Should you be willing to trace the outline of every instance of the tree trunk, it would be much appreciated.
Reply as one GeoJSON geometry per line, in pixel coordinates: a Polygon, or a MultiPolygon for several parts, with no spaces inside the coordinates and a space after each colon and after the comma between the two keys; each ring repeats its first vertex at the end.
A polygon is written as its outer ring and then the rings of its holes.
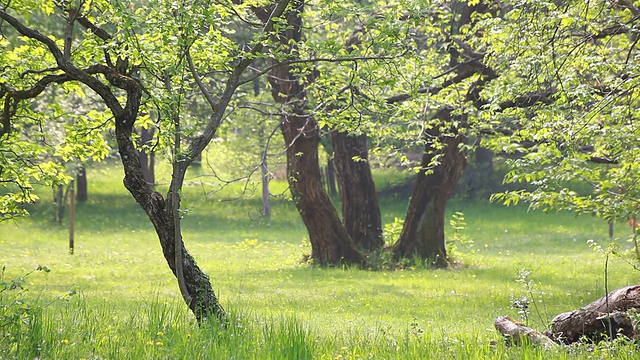
{"type": "MultiPolygon", "coordinates": [[[[262,209],[261,213],[262,217],[271,218],[270,190],[269,186],[271,178],[271,175],[268,170],[267,160],[268,148],[268,142],[265,136],[265,127],[264,123],[260,125],[259,136],[259,145],[262,150],[261,157],[261,172],[262,198],[262,209]]],[[[254,80],[254,87],[256,82],[254,80]]]]}
{"type": "Polygon", "coordinates": [[[339,218],[338,214],[322,184],[318,156],[319,134],[315,121],[310,120],[310,116],[292,114],[287,117],[282,125],[282,130],[286,143],[290,144],[287,148],[287,170],[289,183],[293,198],[299,213],[308,231],[312,249],[311,257],[321,265],[331,265],[343,263],[356,264],[364,264],[365,258],[357,249],[339,218]]]}
{"type": "Polygon", "coordinates": [[[399,239],[392,249],[395,258],[417,256],[437,267],[448,267],[444,233],[446,204],[467,163],[466,158],[460,151],[460,146],[463,142],[463,136],[451,134],[444,136],[436,133],[434,128],[432,136],[438,138],[443,148],[439,150],[435,148],[433,143],[428,142],[425,147],[425,151],[422,161],[422,170],[418,173],[416,183],[402,230],[399,239]],[[438,165],[434,167],[431,163],[435,156],[442,156],[438,165]],[[431,173],[425,174],[428,169],[431,173]]]}
{"type": "Polygon", "coordinates": [[[327,177],[328,191],[330,195],[337,195],[336,181],[335,166],[334,164],[335,162],[333,157],[332,157],[328,159],[327,164],[327,177]]]}
{"type": "Polygon", "coordinates": [[[154,132],[152,129],[140,128],[140,143],[143,148],[139,153],[140,163],[142,170],[144,178],[149,184],[155,184],[155,172],[154,168],[155,160],[155,153],[150,150],[151,142],[153,138],[154,132]]]}
{"type": "Polygon", "coordinates": [[[465,191],[470,199],[483,198],[487,198],[499,188],[499,181],[495,174],[495,171],[493,161],[494,155],[492,151],[481,146],[477,146],[474,152],[474,158],[465,171],[463,178],[461,181],[465,186],[465,191]]]}
{"type": "Polygon", "coordinates": [[[88,184],[86,174],[86,167],[82,164],[78,168],[78,172],[76,178],[77,189],[76,198],[78,202],[84,202],[88,200],[88,184]]]}
{"type": "Polygon", "coordinates": [[[64,185],[58,185],[53,187],[53,221],[61,225],[64,217],[65,207],[66,206],[64,196],[64,185]]]}
{"type": "MultiPolygon", "coordinates": [[[[174,244],[175,235],[173,207],[168,200],[166,203],[161,194],[152,190],[143,172],[138,151],[135,148],[131,140],[133,123],[131,119],[135,119],[135,115],[130,114],[123,119],[116,117],[116,137],[121,158],[125,172],[124,182],[125,186],[147,214],[157,233],[164,256],[172,272],[176,275],[176,270],[174,244]]],[[[196,317],[197,321],[201,323],[211,316],[224,320],[225,313],[213,291],[209,278],[199,267],[183,245],[183,260],[184,276],[187,288],[192,301],[187,304],[196,317]]]]}
{"type": "Polygon", "coordinates": [[[334,159],[342,203],[342,214],[345,227],[352,240],[361,251],[368,252],[381,249],[384,245],[380,211],[374,182],[368,160],[367,138],[365,134],[350,137],[346,132],[332,131],[331,135],[333,143],[334,159]]]}
{"type": "MultiPolygon", "coordinates": [[[[281,127],[286,146],[288,180],[293,199],[307,229],[312,249],[311,257],[321,265],[350,264],[363,264],[365,260],[364,254],[360,253],[348,234],[322,184],[318,155],[320,137],[318,125],[314,118],[305,112],[306,96],[304,85],[294,73],[289,65],[282,65],[271,70],[269,78],[272,88],[272,96],[278,102],[285,105],[289,113],[284,116],[281,127]]],[[[294,9],[285,14],[288,27],[273,39],[289,49],[289,53],[295,57],[297,50],[294,44],[301,39],[302,22],[301,15],[305,3],[300,0],[290,2],[294,9]]]]}
{"type": "Polygon", "coordinates": [[[508,317],[498,316],[494,323],[495,328],[507,339],[509,345],[519,345],[526,341],[530,342],[530,343],[543,346],[546,349],[551,349],[558,346],[553,340],[544,334],[541,333],[524,325],[519,323],[508,317]]]}

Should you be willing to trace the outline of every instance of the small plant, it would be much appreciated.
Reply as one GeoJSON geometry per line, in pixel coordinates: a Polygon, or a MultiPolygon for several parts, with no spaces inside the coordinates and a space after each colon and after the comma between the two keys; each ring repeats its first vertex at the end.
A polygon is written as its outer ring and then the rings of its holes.
{"type": "Polygon", "coordinates": [[[404,219],[399,218],[395,217],[393,222],[384,225],[383,232],[383,237],[386,244],[392,244],[398,239],[404,225],[404,219]]]}
{"type": "Polygon", "coordinates": [[[28,302],[22,295],[28,290],[24,287],[28,276],[37,271],[49,272],[50,271],[47,267],[38,265],[35,269],[20,277],[17,277],[10,280],[5,280],[5,274],[6,266],[3,266],[0,276],[0,348],[6,349],[7,353],[10,357],[15,357],[21,355],[29,358],[33,358],[39,355],[41,340],[41,308],[28,302]]]}
{"type": "Polygon", "coordinates": [[[453,214],[451,219],[449,221],[450,226],[453,228],[453,234],[447,241],[447,251],[453,259],[457,257],[455,256],[463,254],[459,247],[463,246],[470,247],[474,243],[473,239],[468,236],[464,231],[467,225],[465,220],[464,213],[458,211],[453,214]]]}
{"type": "Polygon", "coordinates": [[[24,293],[29,290],[25,287],[27,277],[37,271],[48,273],[50,269],[45,266],[38,265],[35,269],[22,276],[5,281],[5,265],[0,272],[0,359],[5,355],[10,358],[38,358],[41,350],[43,341],[42,330],[42,310],[59,300],[75,294],[75,290],[72,290],[43,306],[34,303],[24,297],[24,293]]]}
{"type": "Polygon", "coordinates": [[[516,282],[523,284],[526,295],[521,297],[511,297],[512,304],[512,308],[517,309],[518,313],[525,325],[529,326],[530,315],[532,310],[533,310],[542,324],[546,323],[545,319],[548,319],[548,315],[543,297],[546,294],[542,291],[538,291],[536,295],[535,285],[529,276],[531,271],[524,269],[518,271],[516,282]],[[544,316],[538,306],[538,302],[542,303],[543,306],[544,316]]]}

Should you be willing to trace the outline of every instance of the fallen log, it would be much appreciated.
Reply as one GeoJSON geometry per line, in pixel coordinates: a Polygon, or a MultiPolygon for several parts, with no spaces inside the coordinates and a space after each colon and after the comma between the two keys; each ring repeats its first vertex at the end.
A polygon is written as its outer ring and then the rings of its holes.
{"type": "Polygon", "coordinates": [[[518,345],[525,341],[527,341],[533,344],[540,345],[546,349],[550,349],[554,347],[559,346],[553,340],[544,334],[517,322],[508,317],[498,316],[495,321],[494,324],[497,330],[503,334],[507,340],[509,345],[518,345]]]}
{"type": "Polygon", "coordinates": [[[640,309],[640,284],[615,290],[603,297],[579,309],[557,315],[552,321],[552,336],[559,341],[568,344],[576,342],[583,337],[596,341],[606,337],[613,338],[622,335],[632,339],[636,337],[636,332],[633,325],[626,312],[631,309],[640,309]]]}
{"type": "Polygon", "coordinates": [[[532,343],[541,345],[547,348],[554,346],[559,343],[570,344],[585,339],[592,341],[599,341],[605,339],[613,339],[619,336],[624,336],[633,340],[638,336],[635,327],[627,312],[632,309],[640,309],[640,285],[634,285],[612,291],[603,297],[579,309],[557,315],[552,321],[551,331],[542,333],[518,323],[507,317],[498,316],[494,323],[495,327],[510,343],[517,344],[526,338],[532,343]]]}

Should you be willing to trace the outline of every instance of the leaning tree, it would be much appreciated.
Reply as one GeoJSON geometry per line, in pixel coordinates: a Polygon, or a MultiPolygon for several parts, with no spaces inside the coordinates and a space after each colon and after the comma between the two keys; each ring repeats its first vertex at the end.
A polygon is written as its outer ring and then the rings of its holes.
{"type": "MultiPolygon", "coordinates": [[[[26,1],[7,1],[0,5],[2,41],[7,48],[0,56],[3,78],[0,83],[3,108],[0,140],[13,146],[2,151],[27,164],[36,161],[37,154],[22,147],[26,142],[18,142],[13,134],[32,119],[42,122],[51,121],[47,114],[35,113],[32,104],[47,88],[58,87],[80,94],[89,89],[97,95],[108,111],[110,122],[114,127],[119,152],[125,174],[124,185],[146,213],[157,233],[164,256],[171,270],[177,278],[182,297],[200,322],[210,316],[224,318],[225,314],[216,297],[208,277],[198,266],[183,244],[180,228],[180,193],[187,168],[213,138],[237,89],[245,82],[245,71],[257,58],[269,56],[261,51],[288,4],[287,0],[265,5],[266,20],[262,23],[251,21],[253,32],[250,42],[235,42],[230,28],[232,21],[244,21],[252,17],[251,6],[242,4],[215,4],[205,1],[143,1],[136,3],[113,1],[48,1],[36,2],[26,1]],[[171,145],[173,174],[168,192],[164,196],[153,189],[145,179],[134,132],[137,122],[145,121],[152,112],[157,115],[156,123],[168,136],[165,142],[171,145]],[[198,92],[206,98],[212,110],[209,118],[190,124],[190,132],[185,133],[182,123],[187,92],[198,92]],[[215,73],[214,87],[207,87],[201,80],[200,73],[215,73]],[[53,18],[54,27],[43,26],[32,14],[53,18]]],[[[21,171],[19,166],[3,168],[2,173],[21,171]]],[[[16,184],[21,185],[22,177],[17,177],[16,184]]]]}

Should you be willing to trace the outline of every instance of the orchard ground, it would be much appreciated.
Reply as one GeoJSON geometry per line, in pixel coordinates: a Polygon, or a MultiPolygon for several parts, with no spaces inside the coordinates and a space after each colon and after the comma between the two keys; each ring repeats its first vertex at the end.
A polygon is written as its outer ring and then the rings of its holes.
{"type": "MultiPolygon", "coordinates": [[[[231,320],[224,328],[212,323],[199,328],[181,300],[176,281],[164,260],[152,225],[124,188],[118,168],[102,166],[89,171],[89,202],[78,204],[74,255],[67,253],[68,228],[51,223],[51,197],[49,188],[40,191],[41,201],[30,209],[33,216],[0,224],[0,266],[6,266],[3,282],[23,275],[42,264],[52,271],[31,273],[20,296],[14,291],[0,292],[0,305],[20,298],[25,302],[19,306],[44,307],[13,332],[0,328],[0,359],[36,357],[43,359],[308,359],[555,358],[635,358],[636,345],[620,342],[547,351],[530,346],[508,347],[492,325],[496,315],[509,315],[542,330],[557,313],[579,308],[605,294],[605,255],[589,246],[588,241],[595,240],[605,251],[610,241],[606,222],[592,217],[577,217],[568,213],[529,212],[525,207],[506,207],[481,201],[451,200],[447,211],[450,220],[456,211],[465,214],[462,229],[447,228],[447,237],[455,241],[455,268],[435,271],[420,265],[374,271],[338,268],[322,269],[300,261],[310,250],[305,229],[292,203],[283,196],[273,198],[273,217],[269,220],[261,219],[259,193],[233,201],[220,201],[237,195],[237,185],[213,194],[199,177],[185,188],[183,208],[188,209],[183,226],[185,244],[208,275],[231,320]],[[523,318],[513,303],[525,297],[529,300],[528,319],[523,318]],[[77,292],[72,296],[64,295],[70,290],[77,292]]],[[[640,275],[624,258],[612,254],[608,261],[606,286],[611,290],[638,282],[640,275]]],[[[382,199],[382,211],[385,224],[404,217],[406,199],[382,199]]],[[[628,224],[616,224],[618,253],[630,249],[628,224]]],[[[285,184],[273,183],[272,192],[286,194],[285,184]]],[[[379,175],[379,185],[388,180],[379,175]]]]}

